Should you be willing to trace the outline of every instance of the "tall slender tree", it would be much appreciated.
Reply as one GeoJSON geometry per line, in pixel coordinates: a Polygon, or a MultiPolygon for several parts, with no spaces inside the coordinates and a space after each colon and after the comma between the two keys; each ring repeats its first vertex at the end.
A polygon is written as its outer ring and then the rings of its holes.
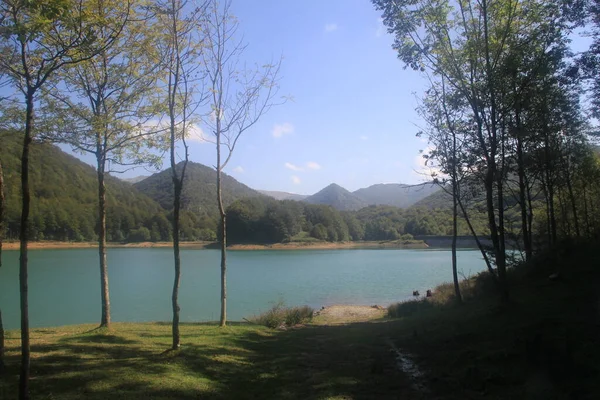
{"type": "Polygon", "coordinates": [[[203,104],[207,96],[204,90],[201,67],[199,60],[203,40],[201,32],[196,29],[206,10],[206,3],[193,7],[187,0],[169,0],[155,4],[154,10],[159,21],[164,39],[161,48],[161,66],[165,72],[168,137],[168,142],[173,190],[173,217],[172,222],[173,232],[174,279],[171,299],[173,316],[172,321],[172,350],[180,348],[180,307],[178,301],[181,276],[180,236],[181,232],[181,203],[189,155],[186,137],[195,134],[199,129],[194,115],[199,106],[203,104]],[[178,163],[178,146],[181,142],[182,162],[178,163]]]}
{"type": "MultiPolygon", "coordinates": [[[[4,225],[5,205],[4,196],[4,182],[2,164],[0,159],[0,267],[2,267],[2,251],[5,228],[4,225]]],[[[4,359],[5,347],[5,341],[4,332],[1,308],[0,311],[0,374],[4,373],[5,365],[4,359]]]]}
{"type": "Polygon", "coordinates": [[[220,217],[219,236],[221,256],[221,303],[220,326],[225,326],[227,319],[227,286],[226,282],[227,262],[227,240],[226,209],[223,201],[222,184],[222,170],[227,166],[242,135],[257,123],[262,116],[276,104],[274,100],[279,88],[278,78],[281,62],[265,64],[261,67],[252,68],[244,67],[240,68],[241,59],[247,46],[237,38],[239,24],[231,12],[231,0],[219,1],[211,0],[206,17],[198,27],[203,33],[205,42],[202,53],[203,62],[210,95],[210,113],[205,122],[213,135],[216,148],[217,200],[220,217]]]}
{"type": "MultiPolygon", "coordinates": [[[[158,76],[153,32],[149,17],[144,11],[142,1],[130,0],[124,3],[112,0],[105,0],[96,4],[95,14],[102,16],[109,14],[120,8],[123,15],[129,15],[129,22],[123,28],[118,36],[114,36],[115,26],[99,26],[98,33],[103,41],[114,39],[112,46],[101,51],[92,58],[63,69],[56,77],[55,86],[44,91],[43,105],[43,134],[52,140],[68,144],[76,151],[93,155],[96,162],[98,213],[97,231],[101,289],[101,327],[109,327],[111,320],[106,242],[107,238],[106,217],[107,210],[106,197],[106,174],[119,168],[146,163],[156,164],[158,160],[143,150],[159,129],[148,128],[148,122],[154,118],[158,111],[154,101],[158,76]]],[[[105,18],[106,23],[115,23],[105,18]]]]}
{"type": "MultiPolygon", "coordinates": [[[[21,328],[21,365],[19,391],[19,399],[29,399],[30,353],[28,299],[28,256],[30,197],[29,172],[29,152],[34,133],[34,111],[37,98],[41,89],[52,75],[66,66],[76,64],[92,57],[103,49],[109,47],[120,28],[115,29],[104,42],[99,40],[97,30],[99,19],[89,12],[90,1],[76,0],[51,0],[35,2],[20,0],[1,0],[0,5],[0,13],[3,23],[0,38],[0,68],[7,76],[13,88],[22,95],[25,112],[23,147],[21,158],[21,185],[22,203],[20,227],[20,260],[19,265],[21,328]]],[[[113,16],[120,20],[123,16],[113,16]]]]}

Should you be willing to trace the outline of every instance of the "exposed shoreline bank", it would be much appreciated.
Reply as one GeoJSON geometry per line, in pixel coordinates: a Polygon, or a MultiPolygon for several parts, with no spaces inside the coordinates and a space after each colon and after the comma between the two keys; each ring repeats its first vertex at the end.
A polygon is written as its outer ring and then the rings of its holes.
{"type": "MultiPolygon", "coordinates": [[[[306,243],[299,242],[289,243],[265,244],[237,244],[229,246],[227,250],[312,250],[345,249],[425,249],[429,247],[425,242],[419,241],[412,241],[410,242],[348,242],[332,243],[328,242],[306,243]]],[[[95,242],[71,242],[49,241],[33,241],[28,243],[28,248],[32,250],[51,249],[82,249],[97,248],[98,244],[95,242]]],[[[108,248],[172,248],[172,242],[142,242],[140,243],[108,243],[108,248]]],[[[213,242],[199,242],[181,242],[179,247],[191,249],[204,249],[217,248],[217,244],[213,242]]],[[[3,244],[3,250],[19,250],[19,242],[7,242],[3,244]]]]}

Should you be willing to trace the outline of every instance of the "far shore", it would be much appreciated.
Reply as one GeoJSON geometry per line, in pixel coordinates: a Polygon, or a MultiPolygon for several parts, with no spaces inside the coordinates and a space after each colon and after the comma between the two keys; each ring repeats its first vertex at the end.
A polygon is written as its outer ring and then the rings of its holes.
{"type": "MultiPolygon", "coordinates": [[[[302,242],[267,244],[236,244],[228,246],[228,250],[316,250],[339,249],[424,249],[429,247],[424,241],[393,241],[391,242],[302,242]]],[[[98,242],[72,242],[50,241],[32,241],[28,243],[28,248],[33,250],[46,249],[81,249],[98,248],[98,242]]],[[[142,242],[138,243],[107,243],[107,247],[112,248],[172,248],[172,242],[142,242]]],[[[195,241],[193,242],[181,242],[179,247],[190,249],[213,249],[218,248],[218,244],[214,242],[195,241]]],[[[20,245],[19,242],[6,242],[2,245],[4,250],[19,250],[20,245]]]]}

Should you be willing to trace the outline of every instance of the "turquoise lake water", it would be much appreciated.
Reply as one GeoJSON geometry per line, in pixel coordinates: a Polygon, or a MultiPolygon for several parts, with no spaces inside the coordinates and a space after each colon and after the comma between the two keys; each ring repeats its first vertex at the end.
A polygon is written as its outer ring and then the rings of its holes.
{"type": "MultiPolygon", "coordinates": [[[[424,290],[452,280],[450,250],[368,250],[347,249],[341,250],[229,251],[228,256],[228,320],[239,320],[265,310],[280,299],[289,305],[307,305],[318,307],[335,304],[385,305],[410,298],[413,290],[424,290]]],[[[100,322],[100,283],[97,251],[93,249],[69,249],[65,250],[31,250],[29,260],[30,323],[32,327],[41,327],[100,322]]],[[[169,248],[151,249],[108,249],[110,295],[113,322],[169,321],[171,317],[171,294],[173,278],[173,252],[169,248]]],[[[219,254],[217,250],[186,250],[182,251],[182,280],[180,293],[181,321],[218,321],[220,284],[219,254]]],[[[5,251],[3,255],[3,266],[0,270],[0,305],[6,330],[19,328],[18,251],[5,251]]],[[[479,251],[463,250],[458,253],[459,270],[467,276],[475,274],[486,268],[479,251]]]]}

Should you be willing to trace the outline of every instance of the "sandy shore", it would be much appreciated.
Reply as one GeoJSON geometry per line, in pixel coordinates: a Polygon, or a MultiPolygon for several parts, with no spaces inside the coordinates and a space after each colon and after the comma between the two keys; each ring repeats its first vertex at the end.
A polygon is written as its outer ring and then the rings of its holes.
{"type": "Polygon", "coordinates": [[[237,244],[227,247],[231,250],[315,250],[338,249],[379,249],[388,248],[411,249],[423,249],[429,247],[424,242],[418,241],[406,243],[394,242],[342,242],[332,243],[328,242],[288,243],[280,243],[268,245],[254,244],[237,244]]]}
{"type": "MultiPolygon", "coordinates": [[[[390,248],[413,249],[421,249],[429,247],[423,242],[411,242],[407,243],[393,242],[343,242],[339,243],[321,242],[314,243],[281,243],[269,245],[254,244],[234,245],[228,246],[228,250],[315,250],[338,249],[377,249],[390,248]]],[[[95,242],[71,242],[49,241],[41,241],[37,242],[29,242],[28,249],[74,249],[97,248],[98,244],[95,242]]],[[[168,248],[172,247],[172,242],[142,242],[140,243],[108,243],[107,246],[111,248],[168,248]]],[[[201,249],[206,248],[217,248],[216,244],[212,242],[183,242],[179,245],[183,248],[201,249]]],[[[3,244],[3,249],[8,250],[19,250],[19,242],[8,242],[3,244]]]]}
{"type": "Polygon", "coordinates": [[[317,324],[339,324],[355,322],[365,322],[384,318],[388,311],[383,307],[378,305],[368,306],[346,305],[331,305],[315,312],[315,318],[314,322],[317,324]]]}

